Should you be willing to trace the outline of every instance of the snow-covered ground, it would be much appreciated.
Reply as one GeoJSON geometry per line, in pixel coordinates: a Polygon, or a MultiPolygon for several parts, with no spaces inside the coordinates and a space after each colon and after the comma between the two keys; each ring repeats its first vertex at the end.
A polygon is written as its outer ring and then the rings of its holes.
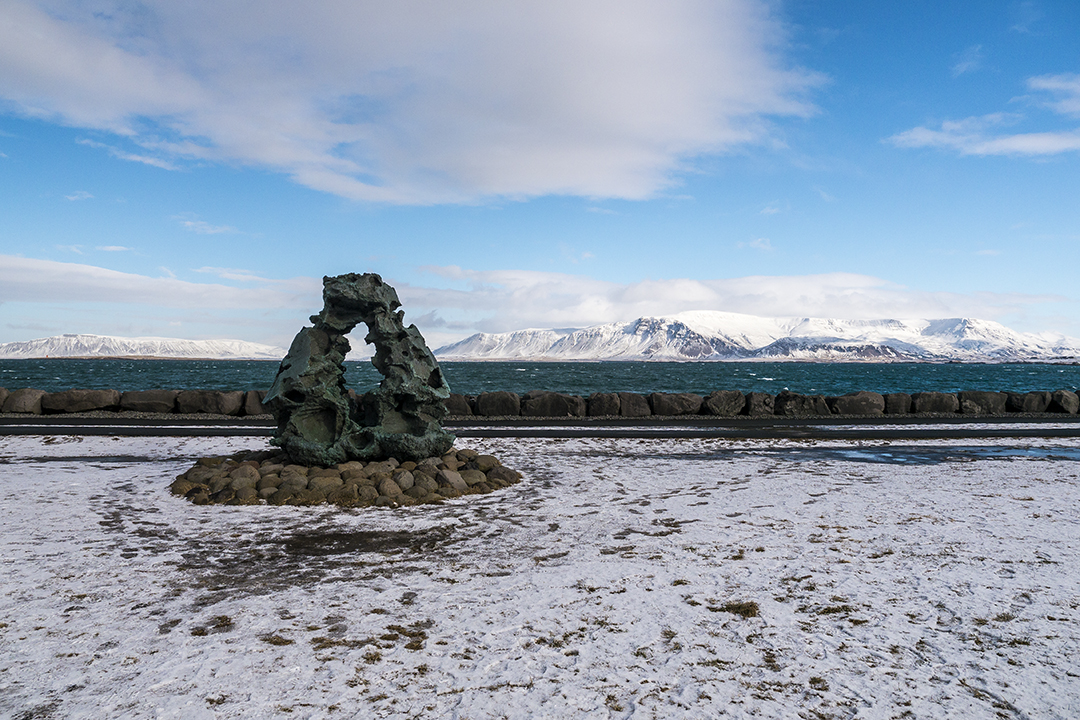
{"type": "Polygon", "coordinates": [[[524,482],[501,492],[410,510],[195,506],[169,495],[165,486],[196,457],[262,446],[253,438],[5,438],[0,443],[0,714],[10,718],[452,717],[456,718],[763,717],[788,718],[1074,718],[1080,716],[1080,443],[1074,440],[918,442],[651,440],[487,440],[466,443],[526,473],[524,482]]]}

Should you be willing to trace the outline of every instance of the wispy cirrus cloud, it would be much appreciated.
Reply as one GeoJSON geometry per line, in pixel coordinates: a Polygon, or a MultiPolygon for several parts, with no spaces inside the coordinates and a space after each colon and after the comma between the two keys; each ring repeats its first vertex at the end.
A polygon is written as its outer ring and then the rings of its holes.
{"type": "Polygon", "coordinates": [[[985,116],[968,118],[960,121],[944,121],[938,129],[917,127],[889,138],[889,142],[899,147],[914,148],[927,147],[954,150],[963,155],[985,156],[990,155],[1039,156],[1051,155],[1080,150],[1080,129],[1067,131],[1005,134],[993,132],[996,128],[1009,123],[1008,118],[1013,117],[998,113],[985,116]]]}
{"type": "Polygon", "coordinates": [[[769,238],[757,238],[747,242],[740,242],[736,245],[741,248],[751,248],[767,252],[772,252],[774,249],[769,238]]]}
{"type": "Polygon", "coordinates": [[[1025,0],[1013,6],[1012,10],[1015,20],[1014,24],[1010,26],[1010,30],[1022,34],[1029,35],[1035,32],[1034,27],[1044,17],[1044,13],[1038,3],[1031,0],[1025,0]]]}
{"type": "Polygon", "coordinates": [[[202,267],[194,270],[194,272],[214,275],[223,279],[245,282],[250,282],[271,283],[276,281],[257,275],[252,271],[241,269],[210,267],[202,267]]]}
{"type": "Polygon", "coordinates": [[[0,97],[25,115],[113,134],[117,142],[80,141],[123,159],[171,169],[187,161],[237,163],[283,172],[301,185],[357,200],[405,204],[468,202],[491,197],[521,198],[551,194],[637,199],[653,196],[674,184],[697,157],[771,140],[770,118],[814,113],[806,93],[822,81],[819,75],[791,66],[785,57],[786,35],[769,0],[585,0],[573,3],[526,0],[515,2],[408,0],[392,3],[266,0],[255,14],[212,0],[177,3],[110,3],[107,12],[78,0],[10,0],[0,5],[0,97]]]}
{"type": "Polygon", "coordinates": [[[1028,82],[1029,89],[1048,92],[1053,98],[1042,103],[1047,107],[1058,113],[1076,117],[1080,117],[1080,74],[1059,74],[1057,75],[1047,75],[1031,78],[1028,82]]]}
{"type": "Polygon", "coordinates": [[[202,220],[191,214],[182,214],[171,217],[183,227],[198,234],[207,234],[211,235],[220,234],[241,234],[241,231],[232,226],[224,225],[214,225],[202,220]]]}
{"type": "Polygon", "coordinates": [[[79,190],[69,195],[64,196],[67,200],[72,201],[77,201],[91,199],[95,196],[86,191],[79,190]]]}
{"type": "Polygon", "coordinates": [[[951,71],[954,78],[981,69],[984,56],[981,45],[974,45],[967,48],[958,55],[957,62],[952,66],[951,71]]]}
{"type": "MultiPolygon", "coordinates": [[[[913,148],[926,147],[953,150],[963,155],[984,156],[1047,156],[1080,150],[1080,128],[1031,132],[1008,132],[1007,128],[1018,126],[1027,120],[1023,114],[1002,112],[956,120],[944,120],[937,128],[920,126],[897,134],[885,140],[898,147],[913,148]]],[[[1060,74],[1028,78],[1027,89],[1043,95],[1030,96],[1025,99],[1061,115],[1080,117],[1080,75],[1060,74]]]]}
{"type": "Polygon", "coordinates": [[[174,170],[178,169],[175,164],[164,159],[158,157],[125,151],[114,146],[86,139],[77,139],[76,143],[99,149],[104,149],[111,155],[116,158],[128,161],[136,162],[168,170],[174,170]]]}

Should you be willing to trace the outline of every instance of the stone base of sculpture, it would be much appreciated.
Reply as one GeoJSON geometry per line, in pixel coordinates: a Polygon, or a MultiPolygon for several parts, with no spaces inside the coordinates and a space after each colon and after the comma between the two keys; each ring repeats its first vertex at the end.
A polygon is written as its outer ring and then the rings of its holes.
{"type": "Polygon", "coordinates": [[[260,504],[305,506],[331,504],[346,507],[406,507],[430,504],[467,495],[486,494],[519,482],[522,474],[502,465],[496,458],[466,448],[415,461],[399,462],[395,459],[365,462],[351,461],[331,467],[312,467],[296,464],[280,450],[241,452],[229,457],[202,458],[169,486],[172,493],[186,498],[195,504],[256,505],[260,504]]]}

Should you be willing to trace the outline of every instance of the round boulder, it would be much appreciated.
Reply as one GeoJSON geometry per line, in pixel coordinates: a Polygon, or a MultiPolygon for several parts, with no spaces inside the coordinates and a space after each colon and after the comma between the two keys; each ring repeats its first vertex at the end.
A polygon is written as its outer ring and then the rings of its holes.
{"type": "Polygon", "coordinates": [[[978,391],[964,391],[957,394],[961,413],[977,415],[1000,415],[1006,413],[1007,393],[978,391]]]}
{"type": "Polygon", "coordinates": [[[772,395],[766,393],[756,392],[751,392],[746,394],[746,402],[742,412],[746,415],[753,416],[768,415],[772,415],[774,411],[774,399],[772,395]]]}
{"type": "Polygon", "coordinates": [[[1051,400],[1046,411],[1057,413],[1077,414],[1080,409],[1080,397],[1074,392],[1067,390],[1059,390],[1051,393],[1051,400]]]}
{"type": "Polygon", "coordinates": [[[884,408],[884,412],[891,415],[902,414],[908,414],[912,412],[912,399],[910,394],[904,393],[888,393],[883,396],[885,404],[884,408]]]}
{"type": "Polygon", "coordinates": [[[619,394],[615,393],[594,393],[589,396],[587,403],[587,414],[592,417],[605,416],[618,416],[620,412],[619,394]]]}
{"type": "Polygon", "coordinates": [[[920,392],[912,395],[912,405],[915,413],[957,413],[960,406],[958,398],[955,394],[936,392],[920,392]]]}
{"type": "Polygon", "coordinates": [[[74,413],[101,410],[117,410],[120,406],[120,393],[116,390],[70,389],[62,392],[48,393],[42,398],[42,413],[74,413]]]}
{"type": "Polygon", "coordinates": [[[516,393],[505,391],[496,391],[481,394],[477,397],[476,404],[477,414],[485,417],[510,416],[517,416],[521,413],[520,398],[516,393]]]}
{"type": "Polygon", "coordinates": [[[234,416],[239,414],[244,401],[244,393],[240,391],[225,392],[206,390],[187,390],[179,392],[177,399],[177,412],[185,414],[214,414],[234,416]]]}
{"type": "Polygon", "coordinates": [[[1025,394],[1022,403],[1022,412],[1041,413],[1047,411],[1053,399],[1051,393],[1047,391],[1030,392],[1025,394]]]}
{"type": "Polygon", "coordinates": [[[471,416],[473,412],[465,396],[455,393],[450,393],[449,397],[445,402],[445,404],[448,414],[452,416],[471,416]]]}
{"type": "Polygon", "coordinates": [[[530,391],[521,398],[521,406],[520,411],[522,416],[541,417],[581,417],[585,415],[586,405],[585,401],[580,397],[545,391],[530,391]]]}
{"type": "Polygon", "coordinates": [[[147,390],[143,391],[129,391],[122,393],[120,400],[120,410],[125,411],[152,413],[171,413],[175,410],[176,401],[179,391],[175,390],[147,390]]]}
{"type": "Polygon", "coordinates": [[[666,416],[690,415],[699,413],[704,399],[699,395],[688,393],[653,393],[648,397],[653,415],[666,416]]]}
{"type": "Polygon", "coordinates": [[[854,392],[837,397],[829,398],[828,405],[833,413],[843,415],[870,416],[882,415],[885,411],[885,399],[881,394],[865,391],[854,392]]]}
{"type": "Polygon", "coordinates": [[[266,391],[258,390],[249,390],[243,394],[242,410],[245,416],[269,414],[269,410],[264,407],[262,401],[266,394],[266,391]]]}
{"type": "Polygon", "coordinates": [[[703,412],[710,415],[719,416],[734,416],[741,413],[746,404],[746,397],[741,391],[722,390],[712,392],[703,402],[703,412]]]}
{"type": "Polygon", "coordinates": [[[645,417],[652,414],[648,401],[644,396],[633,393],[625,392],[618,393],[620,405],[620,416],[625,417],[645,417]]]}
{"type": "Polygon", "coordinates": [[[46,393],[41,390],[29,388],[25,388],[12,391],[5,401],[2,409],[4,413],[35,414],[42,415],[42,400],[46,393]]]}
{"type": "Polygon", "coordinates": [[[785,389],[778,394],[774,401],[774,414],[782,416],[794,416],[827,415],[831,412],[823,396],[809,396],[791,392],[785,389]]]}

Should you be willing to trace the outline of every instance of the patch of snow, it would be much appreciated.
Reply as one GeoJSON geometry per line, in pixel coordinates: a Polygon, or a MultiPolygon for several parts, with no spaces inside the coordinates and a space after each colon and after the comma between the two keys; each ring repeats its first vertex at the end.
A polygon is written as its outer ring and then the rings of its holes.
{"type": "Polygon", "coordinates": [[[253,438],[5,437],[0,450],[0,716],[165,718],[318,717],[583,718],[812,717],[1076,717],[1080,696],[1074,659],[1080,651],[1080,482],[1076,440],[923,441],[919,442],[666,440],[478,440],[467,443],[526,473],[524,482],[493,494],[402,511],[282,507],[197,507],[167,493],[167,484],[196,457],[262,446],[253,438]],[[906,449],[924,459],[912,464],[881,462],[906,449]],[[1002,447],[1018,454],[1006,458],[987,454],[1002,447]]]}
{"type": "Polygon", "coordinates": [[[286,353],[286,349],[238,340],[190,340],[171,338],[147,337],[128,338],[85,334],[66,334],[60,336],[0,344],[0,359],[19,359],[73,357],[143,357],[229,359],[267,359],[280,360],[286,353]]]}

